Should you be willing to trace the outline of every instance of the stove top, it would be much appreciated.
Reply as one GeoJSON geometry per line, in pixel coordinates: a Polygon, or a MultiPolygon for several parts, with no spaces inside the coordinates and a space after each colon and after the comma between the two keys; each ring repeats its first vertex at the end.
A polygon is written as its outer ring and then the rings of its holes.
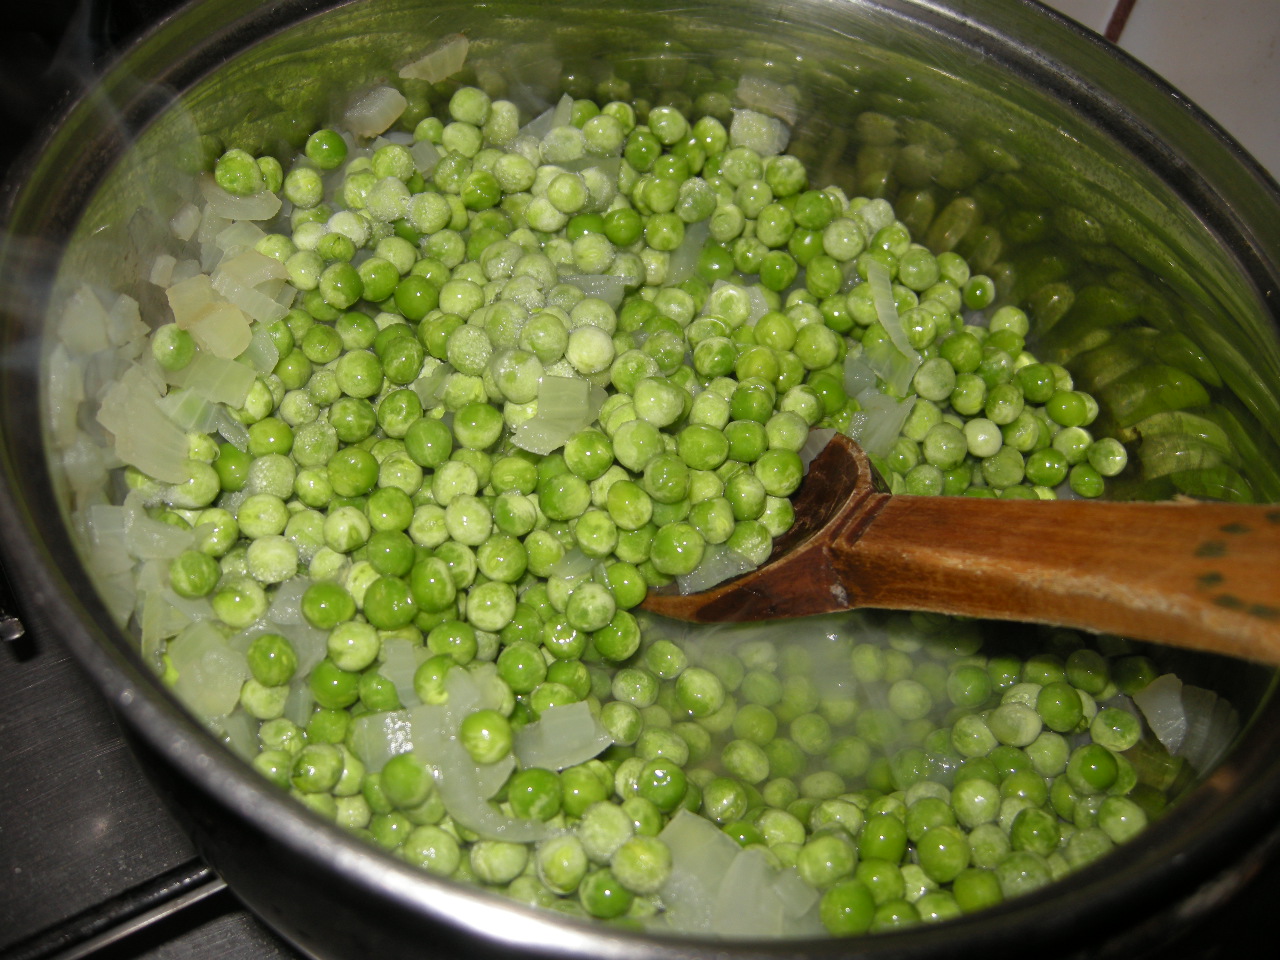
{"type": "MultiPolygon", "coordinates": [[[[0,642],[0,877],[0,960],[65,960],[92,955],[97,960],[213,960],[300,960],[301,955],[248,912],[202,860],[143,778],[108,708],[54,636],[28,634],[0,642]]],[[[0,33],[0,113],[8,135],[0,139],[0,176],[20,146],[66,90],[65,54],[110,50],[177,4],[172,0],[116,0],[112,3],[83,3],[78,0],[46,0],[6,16],[6,30],[0,33]]],[[[1207,916],[1173,948],[1161,948],[1163,960],[1191,960],[1264,955],[1262,936],[1271,929],[1280,888],[1280,861],[1272,860],[1228,903],[1207,916]]],[[[0,596],[0,614],[13,608],[0,596]]]]}

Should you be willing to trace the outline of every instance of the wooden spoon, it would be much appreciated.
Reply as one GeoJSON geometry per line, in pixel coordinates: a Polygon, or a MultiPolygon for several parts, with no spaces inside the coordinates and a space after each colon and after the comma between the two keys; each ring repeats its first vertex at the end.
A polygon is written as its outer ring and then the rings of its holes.
{"type": "Polygon", "coordinates": [[[1199,502],[1030,501],[893,495],[877,490],[875,473],[864,452],[851,440],[838,434],[814,461],[794,501],[797,522],[776,544],[770,561],[757,570],[698,594],[681,595],[651,591],[642,607],[657,614],[692,622],[779,619],[873,607],[1054,624],[1160,642],[1280,665],[1280,507],[1199,502]]]}

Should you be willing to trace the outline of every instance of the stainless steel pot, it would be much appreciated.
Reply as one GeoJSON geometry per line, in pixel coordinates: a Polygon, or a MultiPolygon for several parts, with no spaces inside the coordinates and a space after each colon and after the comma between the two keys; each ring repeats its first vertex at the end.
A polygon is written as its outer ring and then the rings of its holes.
{"type": "Polygon", "coordinates": [[[145,278],[168,216],[183,196],[183,163],[205,134],[254,150],[285,150],[362,87],[385,78],[443,34],[465,32],[478,81],[533,109],[569,92],[617,91],[652,99],[748,89],[796,108],[794,147],[820,179],[856,192],[930,190],[940,208],[956,196],[975,197],[987,212],[1023,210],[1024,243],[972,224],[965,241],[1009,296],[1032,302],[1043,329],[1061,317],[1061,303],[1042,291],[1051,279],[1083,282],[1117,269],[1158,291],[1141,306],[1143,321],[1184,333],[1211,361],[1223,381],[1215,393],[1242,422],[1240,477],[1258,497],[1280,500],[1280,196],[1274,183],[1210,120],[1120,53],[1031,2],[1005,0],[712,2],[624,4],[389,0],[358,2],[226,0],[191,4],[144,36],[55,126],[6,199],[0,284],[4,285],[0,409],[5,487],[0,502],[5,558],[30,629],[62,637],[125,721],[140,756],[206,856],[249,906],[301,948],[318,956],[535,955],[564,957],[819,956],[1117,955],[1166,938],[1184,920],[1220,899],[1274,843],[1280,811],[1279,713],[1272,671],[1209,658],[1179,657],[1181,674],[1230,697],[1249,722],[1228,758],[1165,817],[1122,851],[1048,889],[953,923],[850,942],[720,944],[657,938],[575,923],[416,872],[333,828],[276,793],[187,716],[146,667],[96,591],[77,551],[74,510],[82,503],[50,448],[42,365],[51,344],[50,323],[80,281],[147,296],[145,278]],[[946,170],[912,174],[888,161],[888,140],[925,126],[953,161],[946,170]],[[1026,255],[1036,231],[1055,245],[1026,255]]]}

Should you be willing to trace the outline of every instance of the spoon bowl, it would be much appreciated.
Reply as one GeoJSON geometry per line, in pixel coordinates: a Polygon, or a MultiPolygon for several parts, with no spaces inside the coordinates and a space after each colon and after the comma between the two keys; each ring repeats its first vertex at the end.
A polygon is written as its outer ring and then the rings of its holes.
{"type": "Polygon", "coordinates": [[[1070,500],[1032,501],[988,498],[903,496],[885,493],[865,452],[850,438],[837,434],[813,462],[795,498],[796,524],[776,542],[770,560],[756,570],[697,594],[650,593],[642,607],[654,613],[691,623],[790,618],[870,607],[1036,622],[1116,634],[1280,665],[1280,506],[1210,503],[1186,499],[1159,503],[1070,500]]]}

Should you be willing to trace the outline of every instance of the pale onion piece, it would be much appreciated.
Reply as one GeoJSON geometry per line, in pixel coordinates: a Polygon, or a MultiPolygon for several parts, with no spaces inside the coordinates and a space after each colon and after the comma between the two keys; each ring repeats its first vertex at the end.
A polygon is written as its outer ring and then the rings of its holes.
{"type": "Polygon", "coordinates": [[[572,116],[573,98],[565,93],[554,107],[549,108],[540,114],[519,130],[518,137],[530,137],[539,142],[553,129],[570,124],[572,116]]]}
{"type": "Polygon", "coordinates": [[[460,33],[447,36],[431,47],[425,55],[400,69],[399,76],[403,79],[411,79],[424,80],[431,83],[438,83],[452,76],[461,70],[465,63],[469,48],[469,39],[464,35],[460,33]]]}
{"type": "Polygon", "coordinates": [[[192,277],[202,272],[199,261],[192,259],[184,259],[178,261],[175,265],[170,279],[169,286],[179,283],[192,277]]]}
{"type": "Polygon", "coordinates": [[[357,136],[373,137],[387,130],[403,113],[407,105],[406,97],[394,88],[387,86],[378,86],[356,99],[347,109],[344,116],[346,127],[357,136]]]}
{"type": "Polygon", "coordinates": [[[856,397],[861,409],[852,415],[849,434],[870,456],[886,456],[891,450],[914,404],[914,396],[899,400],[868,387],[856,397]]]}
{"type": "Polygon", "coordinates": [[[286,699],[283,716],[287,719],[301,727],[305,727],[314,709],[314,695],[305,679],[301,675],[300,669],[290,684],[290,691],[286,699]]]}
{"type": "Polygon", "coordinates": [[[790,89],[776,82],[757,75],[746,74],[740,77],[735,93],[736,99],[745,107],[780,118],[788,124],[794,126],[800,116],[794,95],[790,89]]]}
{"type": "Polygon", "coordinates": [[[170,483],[180,483],[187,479],[186,461],[188,445],[185,433],[168,419],[156,405],[160,395],[146,379],[138,366],[134,365],[105,393],[97,414],[97,421],[113,435],[115,452],[123,462],[132,465],[153,478],[170,483]]]}
{"type": "Polygon", "coordinates": [[[815,428],[810,431],[799,453],[803,468],[806,474],[812,461],[824,450],[837,431],[830,428],[815,428]]]}
{"type": "Polygon", "coordinates": [[[783,933],[788,936],[817,936],[823,932],[821,921],[816,912],[821,897],[816,889],[804,881],[794,866],[777,872],[772,884],[774,896],[778,899],[788,923],[783,933]]]}
{"type": "Polygon", "coordinates": [[[125,548],[125,539],[127,524],[126,507],[101,503],[92,505],[84,512],[86,530],[92,547],[90,554],[94,561],[95,568],[102,573],[113,573],[125,570],[133,571],[133,563],[125,548]]]}
{"type": "Polygon", "coordinates": [[[757,565],[748,558],[722,544],[708,545],[701,561],[691,573],[676,577],[679,592],[684,595],[702,592],[716,585],[756,569],[757,565]]]}
{"type": "Polygon", "coordinates": [[[192,624],[168,644],[169,659],[178,676],[173,687],[175,695],[202,721],[206,722],[228,715],[237,705],[243,683],[250,675],[245,655],[232,649],[216,626],[210,620],[192,624]]]}
{"type": "Polygon", "coordinates": [[[95,292],[87,285],[82,284],[68,298],[57,327],[58,338],[73,355],[92,355],[109,347],[107,311],[95,292]]]}
{"type": "Polygon", "coordinates": [[[156,286],[165,287],[174,281],[174,270],[177,264],[176,258],[166,253],[161,253],[154,259],[149,278],[150,282],[156,286]]]}
{"type": "Polygon", "coordinates": [[[297,624],[305,622],[301,607],[302,597],[312,581],[302,576],[296,576],[279,584],[273,594],[264,618],[275,624],[297,624]]]}
{"type": "Polygon", "coordinates": [[[197,179],[198,187],[205,201],[206,225],[215,233],[207,238],[211,242],[227,225],[216,226],[208,223],[209,216],[234,220],[266,221],[272,218],[280,211],[282,202],[273,192],[264,189],[251,195],[242,197],[233,195],[221,188],[209,174],[202,174],[197,179]]]}
{"type": "Polygon", "coordinates": [[[135,299],[122,293],[116,298],[108,312],[107,319],[107,336],[112,346],[119,347],[134,344],[140,344],[150,332],[150,328],[142,321],[139,304],[135,299]]]}
{"type": "Polygon", "coordinates": [[[254,250],[246,250],[222,262],[214,272],[211,282],[212,288],[255,320],[268,323],[281,319],[288,313],[287,308],[273,298],[278,286],[273,285],[270,290],[262,289],[265,285],[287,278],[287,272],[281,263],[254,250]]]}
{"type": "Polygon", "coordinates": [[[620,277],[604,274],[575,274],[561,277],[561,282],[577,287],[588,297],[596,298],[605,302],[612,308],[616,310],[621,304],[626,291],[625,281],[620,277]]]}
{"type": "Polygon", "coordinates": [[[116,466],[114,453],[89,436],[83,431],[76,431],[74,442],[62,449],[60,461],[73,495],[73,505],[82,506],[100,501],[105,498],[110,459],[112,467],[116,466]]]}
{"type": "Polygon", "coordinates": [[[865,390],[876,386],[876,373],[861,356],[850,353],[846,355],[843,365],[843,385],[847,396],[856,397],[865,390]]]}
{"type": "Polygon", "coordinates": [[[241,407],[258,376],[251,366],[229,359],[221,358],[205,353],[198,353],[175,382],[179,385],[215,404],[226,404],[232,407],[241,407]]]}
{"type": "Polygon", "coordinates": [[[710,224],[709,219],[686,225],[681,245],[675,250],[671,252],[668,264],[666,283],[673,285],[688,279],[695,274],[702,251],[710,234],[710,224]]]}
{"type": "Polygon", "coordinates": [[[254,329],[249,345],[236,362],[242,362],[264,375],[269,374],[274,370],[280,358],[279,351],[266,327],[258,324],[254,329]]]}
{"type": "Polygon", "coordinates": [[[163,522],[148,516],[141,498],[126,497],[125,510],[125,549],[131,556],[144,560],[170,560],[193,545],[193,532],[163,522]]]}
{"type": "Polygon", "coordinates": [[[720,880],[715,896],[711,932],[719,937],[754,939],[777,938],[782,934],[784,918],[781,904],[773,890],[774,873],[763,851],[740,849],[720,880]]]}
{"type": "Polygon", "coordinates": [[[85,399],[84,386],[85,367],[82,361],[72,358],[66,346],[60,342],[50,351],[47,370],[48,421],[55,445],[60,448],[71,447],[76,441],[78,432],[77,421],[80,404],[85,399]]]}
{"type": "Polygon", "coordinates": [[[1187,732],[1179,752],[1198,774],[1203,776],[1220,760],[1239,730],[1239,716],[1230,703],[1212,691],[1184,683],[1182,690],[1182,700],[1187,720],[1187,732]]]}
{"type": "Polygon", "coordinates": [[[248,430],[246,425],[232,415],[230,411],[224,408],[220,413],[220,418],[217,427],[217,432],[226,442],[230,443],[242,452],[248,450],[248,430]]]}
{"type": "Polygon", "coordinates": [[[170,286],[166,291],[166,297],[176,323],[185,329],[215,298],[211,278],[206,274],[201,273],[170,286]]]}
{"type": "Polygon", "coordinates": [[[243,353],[252,339],[252,331],[249,320],[241,309],[230,303],[212,302],[184,326],[200,347],[223,359],[233,359],[243,353]]]}
{"type": "Polygon", "coordinates": [[[554,420],[536,414],[523,422],[513,431],[512,442],[518,448],[544,456],[560,448],[585,425],[576,418],[570,421],[554,420]]]}
{"type": "Polygon", "coordinates": [[[250,761],[260,750],[258,735],[259,721],[250,717],[241,707],[226,716],[214,721],[210,725],[212,730],[230,750],[243,760],[250,761]]]}
{"type": "Polygon", "coordinates": [[[288,279],[288,271],[280,261],[252,249],[247,249],[229,256],[219,264],[213,275],[213,287],[218,290],[220,279],[227,278],[234,280],[243,286],[256,288],[270,281],[283,281],[288,279]]]}
{"type": "Polygon", "coordinates": [[[753,284],[745,288],[750,302],[750,307],[746,323],[752,326],[770,310],[769,302],[766,297],[761,286],[757,284],[753,284]]]}
{"type": "Polygon", "coordinates": [[[309,675],[312,670],[327,654],[327,640],[328,632],[314,627],[305,621],[298,623],[281,623],[268,621],[269,632],[274,632],[286,638],[292,646],[297,656],[298,661],[297,674],[303,676],[309,675]]]}
{"type": "Polygon", "coordinates": [[[890,358],[887,364],[878,365],[873,358],[867,358],[869,364],[881,378],[885,380],[898,395],[907,395],[912,379],[922,360],[921,356],[910,344],[893,296],[891,280],[887,268],[878,261],[869,259],[867,269],[873,305],[879,320],[901,359],[890,358]]]}
{"type": "Polygon", "coordinates": [[[440,159],[440,153],[434,144],[426,140],[416,142],[408,149],[416,169],[425,176],[430,176],[434,171],[440,159]]]}
{"type": "Polygon", "coordinates": [[[175,389],[159,399],[157,404],[163,413],[177,426],[185,432],[207,433],[216,425],[218,418],[217,410],[208,400],[193,391],[185,389],[175,389]]]}
{"type": "Polygon", "coordinates": [[[354,719],[351,726],[351,749],[364,764],[369,772],[379,772],[393,756],[413,750],[413,726],[410,710],[397,710],[363,715],[354,719]]]}
{"type": "Polygon", "coordinates": [[[450,364],[428,357],[424,362],[423,370],[411,386],[419,398],[425,410],[430,410],[441,405],[444,386],[449,377],[454,371],[450,364]]]}
{"type": "Polygon", "coordinates": [[[200,223],[201,217],[200,209],[192,203],[186,203],[176,211],[170,221],[170,230],[176,238],[184,242],[189,240],[195,233],[200,223]]]}
{"type": "Polygon", "coordinates": [[[783,152],[787,147],[790,137],[789,127],[777,118],[750,109],[734,109],[729,131],[731,145],[749,147],[762,157],[774,156],[783,152]]]}
{"type": "Polygon", "coordinates": [[[430,654],[430,650],[421,643],[415,643],[406,638],[391,637],[383,641],[380,654],[381,664],[379,671],[395,688],[401,704],[408,709],[420,705],[421,701],[415,690],[413,680],[417,669],[430,654]]]}
{"type": "Polygon", "coordinates": [[[1188,724],[1182,696],[1182,681],[1174,674],[1165,674],[1152,681],[1145,687],[1132,695],[1132,699],[1141,711],[1153,733],[1171,754],[1178,753],[1187,734],[1188,724]]]}
{"type": "Polygon", "coordinates": [[[143,596],[141,613],[139,617],[141,646],[145,649],[158,649],[163,642],[175,636],[191,624],[192,618],[174,606],[158,591],[146,591],[143,596]]]}
{"type": "Polygon", "coordinates": [[[215,245],[224,252],[224,263],[243,252],[254,252],[253,248],[267,234],[253,221],[234,221],[214,238],[215,245]]]}
{"type": "Polygon", "coordinates": [[[553,564],[549,575],[567,580],[576,580],[590,576],[598,561],[588,556],[575,546],[567,551],[562,557],[553,564]]]}
{"type": "Polygon", "coordinates": [[[714,922],[717,893],[720,883],[740,850],[737,844],[710,821],[681,808],[657,836],[671,851],[672,861],[671,871],[660,892],[666,911],[660,920],[671,929],[691,933],[710,933],[714,922]]]}
{"type": "Polygon", "coordinates": [[[599,720],[592,715],[585,700],[574,703],[550,707],[542,712],[539,719],[519,729],[514,737],[514,752],[522,767],[536,767],[558,771],[593,759],[614,742],[599,720]]]}

